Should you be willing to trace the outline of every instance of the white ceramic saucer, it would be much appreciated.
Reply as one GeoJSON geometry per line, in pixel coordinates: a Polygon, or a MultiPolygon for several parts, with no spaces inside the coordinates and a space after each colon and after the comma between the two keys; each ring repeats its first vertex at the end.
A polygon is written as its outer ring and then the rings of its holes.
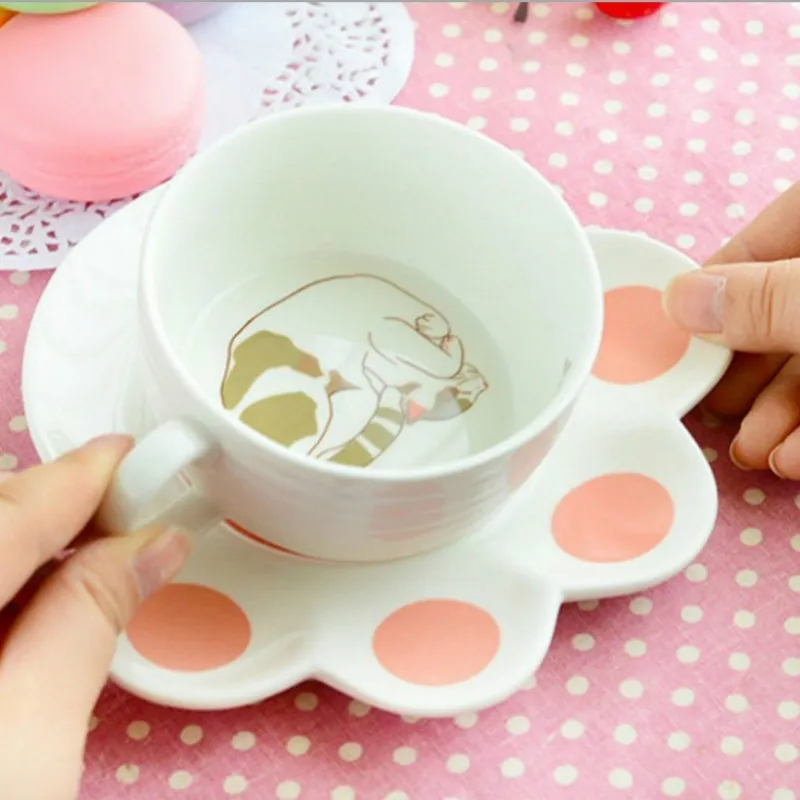
{"type": "MultiPolygon", "coordinates": [[[[391,563],[351,565],[317,563],[287,554],[224,525],[199,542],[178,582],[148,601],[121,641],[113,664],[113,678],[133,693],[159,703],[191,709],[221,709],[254,703],[309,678],[318,679],[376,707],[420,717],[449,716],[499,703],[526,682],[547,653],[562,602],[635,592],[666,580],[684,568],[703,547],[713,527],[717,508],[716,486],[704,456],[679,419],[719,378],[729,362],[729,352],[682,336],[666,322],[660,310],[660,292],[674,274],[695,267],[684,255],[638,235],[592,230],[606,293],[606,337],[596,373],[568,428],[540,470],[485,534],[433,553],[391,563]]],[[[149,428],[144,382],[137,370],[136,296],[137,268],[144,226],[157,198],[157,191],[121,210],[75,248],[52,279],[36,311],[25,352],[23,391],[29,428],[40,457],[47,461],[97,435],[113,431],[141,434],[149,428]]]]}

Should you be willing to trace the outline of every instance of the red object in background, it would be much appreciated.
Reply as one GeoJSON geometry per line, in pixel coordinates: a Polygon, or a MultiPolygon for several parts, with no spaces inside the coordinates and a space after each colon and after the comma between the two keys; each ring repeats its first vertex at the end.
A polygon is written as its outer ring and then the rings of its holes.
{"type": "Polygon", "coordinates": [[[610,17],[617,19],[637,19],[649,16],[655,13],[663,6],[667,4],[663,2],[598,2],[594,4],[600,11],[610,17]]]}

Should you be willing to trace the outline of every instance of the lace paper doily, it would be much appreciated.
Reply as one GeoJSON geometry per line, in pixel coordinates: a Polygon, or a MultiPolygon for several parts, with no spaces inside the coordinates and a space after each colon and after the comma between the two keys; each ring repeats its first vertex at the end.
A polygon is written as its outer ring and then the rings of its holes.
{"type": "MultiPolygon", "coordinates": [[[[414,36],[412,23],[403,3],[384,2],[304,3],[258,3],[237,3],[229,9],[194,26],[191,30],[203,54],[207,73],[208,119],[200,149],[242,124],[265,114],[309,104],[338,102],[389,104],[404,86],[413,61],[414,36]]],[[[40,196],[16,184],[0,171],[0,271],[30,271],[56,268],[71,247],[105,218],[128,203],[131,198],[100,204],[64,201],[40,196]]]]}

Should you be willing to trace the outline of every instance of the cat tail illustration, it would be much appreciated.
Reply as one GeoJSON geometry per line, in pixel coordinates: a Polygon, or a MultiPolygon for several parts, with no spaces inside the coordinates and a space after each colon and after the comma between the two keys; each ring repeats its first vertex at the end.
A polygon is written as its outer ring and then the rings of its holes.
{"type": "Polygon", "coordinates": [[[321,453],[319,459],[347,466],[368,467],[398,439],[407,424],[406,395],[402,390],[394,387],[388,387],[383,390],[378,399],[378,405],[374,413],[359,434],[343,445],[321,453]]]}

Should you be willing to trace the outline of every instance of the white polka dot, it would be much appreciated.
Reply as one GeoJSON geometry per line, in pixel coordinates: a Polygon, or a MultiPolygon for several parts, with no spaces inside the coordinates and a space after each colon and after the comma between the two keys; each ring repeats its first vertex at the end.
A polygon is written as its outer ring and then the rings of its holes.
{"type": "Polygon", "coordinates": [[[493,28],[488,28],[484,33],[484,40],[488,43],[496,43],[502,41],[503,37],[502,33],[499,29],[493,28]]]}
{"type": "Polygon", "coordinates": [[[446,763],[446,767],[449,772],[455,774],[462,774],[468,771],[470,767],[470,760],[468,756],[464,754],[454,754],[449,757],[446,763]]]}
{"type": "Polygon", "coordinates": [[[738,187],[742,187],[748,183],[748,177],[745,173],[739,172],[734,172],[729,175],[729,182],[731,186],[738,187]]]}
{"type": "Polygon", "coordinates": [[[755,614],[749,611],[745,611],[737,611],[734,616],[734,626],[740,629],[747,629],[751,628],[755,625],[756,619],[755,614]]]}
{"type": "Polygon", "coordinates": [[[530,88],[524,88],[517,91],[516,94],[517,99],[522,102],[529,102],[535,99],[536,93],[534,89],[530,88]]]}
{"type": "Polygon", "coordinates": [[[751,109],[745,109],[747,108],[738,110],[735,116],[735,121],[739,124],[747,126],[752,124],[755,120],[755,112],[751,109]]]}
{"type": "Polygon", "coordinates": [[[736,141],[732,147],[732,151],[734,155],[741,156],[745,156],[750,154],[752,150],[752,146],[750,142],[744,141],[736,141]]]}
{"type": "Polygon", "coordinates": [[[755,586],[758,580],[758,576],[756,572],[749,569],[738,571],[735,578],[736,582],[740,587],[749,588],[755,586]]]}
{"type": "Polygon", "coordinates": [[[759,35],[763,33],[764,27],[763,22],[759,20],[752,20],[745,23],[745,28],[746,32],[750,35],[759,35]]]}
{"type": "Polygon", "coordinates": [[[331,800],[356,800],[356,794],[354,788],[347,786],[338,786],[331,793],[331,800]]]}
{"type": "Polygon", "coordinates": [[[800,575],[793,575],[788,580],[788,585],[791,591],[798,593],[800,593],[800,575]]]}
{"type": "Polygon", "coordinates": [[[8,424],[9,430],[13,432],[24,432],[27,428],[27,422],[24,416],[16,416],[11,418],[8,424]]]}
{"type": "Polygon", "coordinates": [[[787,634],[794,636],[800,636],[800,616],[796,616],[787,619],[784,624],[784,629],[787,634]]]}
{"type": "Polygon", "coordinates": [[[671,81],[671,76],[667,73],[660,72],[653,75],[650,80],[651,85],[658,88],[665,87],[669,85],[671,81]]]}
{"type": "Polygon", "coordinates": [[[791,743],[782,743],[777,746],[775,750],[775,756],[778,761],[784,764],[791,764],[798,760],[800,753],[795,745],[791,743]]]}
{"type": "Polygon", "coordinates": [[[757,546],[761,544],[763,540],[763,533],[757,528],[753,527],[749,527],[742,530],[739,537],[741,543],[746,546],[751,547],[757,546]]]}
{"type": "Polygon", "coordinates": [[[728,663],[730,668],[736,671],[745,671],[750,667],[750,657],[743,653],[734,653],[729,656],[728,663]]]}
{"type": "Polygon", "coordinates": [[[740,83],[738,87],[738,91],[742,94],[749,95],[755,94],[758,90],[758,85],[753,81],[745,81],[740,83]]]}
{"type": "Polygon", "coordinates": [[[691,139],[687,141],[687,149],[691,152],[695,154],[701,154],[705,152],[707,148],[707,144],[705,140],[701,139],[691,139]]]}
{"type": "Polygon", "coordinates": [[[718,455],[717,451],[709,447],[703,448],[703,452],[706,458],[709,463],[714,463],[718,459],[718,455]]]}
{"type": "Polygon", "coordinates": [[[456,38],[460,36],[462,31],[460,26],[456,24],[449,24],[444,26],[442,30],[443,35],[447,38],[456,38]]]}
{"type": "Polygon", "coordinates": [[[790,38],[800,38],[800,25],[796,24],[789,26],[788,31],[790,38]]]}
{"type": "Polygon", "coordinates": [[[585,731],[585,726],[577,720],[572,719],[564,722],[561,727],[560,730],[562,737],[569,740],[576,740],[582,737],[585,731]]]}
{"type": "Polygon", "coordinates": [[[491,58],[482,58],[479,62],[478,66],[480,70],[486,72],[490,72],[495,71],[498,67],[498,63],[495,59],[491,58]]]}
{"type": "Polygon", "coordinates": [[[700,658],[700,650],[696,647],[688,645],[685,645],[678,648],[677,653],[677,658],[680,663],[687,665],[696,663],[700,658]]]}
{"type": "Polygon", "coordinates": [[[647,114],[652,118],[661,118],[665,116],[667,109],[665,103],[655,102],[648,105],[647,110],[647,114]]]}
{"type": "Polygon", "coordinates": [[[593,166],[594,171],[598,174],[607,175],[612,173],[613,169],[613,164],[610,160],[606,159],[601,159],[603,160],[596,161],[593,166]]]}
{"type": "Polygon", "coordinates": [[[369,705],[357,700],[350,701],[348,708],[348,715],[355,718],[363,718],[370,714],[372,709],[369,705]]]}
{"type": "Polygon", "coordinates": [[[541,67],[541,63],[537,61],[531,60],[525,60],[522,65],[522,71],[529,74],[537,72],[541,67]]]}
{"type": "Polygon", "coordinates": [[[99,725],[99,720],[97,716],[91,715],[89,720],[88,727],[89,732],[96,730],[99,725]]]}
{"type": "Polygon", "coordinates": [[[747,698],[742,695],[736,694],[728,696],[725,701],[725,708],[732,713],[736,713],[737,714],[746,712],[750,707],[747,698]]]}
{"type": "Polygon", "coordinates": [[[726,214],[729,218],[734,219],[740,219],[744,218],[746,214],[746,210],[740,203],[734,203],[727,206],[726,210],[726,214]]]}
{"type": "Polygon", "coordinates": [[[430,85],[429,88],[429,92],[432,97],[437,97],[437,98],[446,96],[450,90],[448,85],[438,82],[430,85]]]}
{"type": "Polygon", "coordinates": [[[687,234],[682,234],[676,237],[676,245],[682,249],[691,249],[695,245],[696,241],[693,235],[687,234]]]}
{"type": "Polygon", "coordinates": [[[746,53],[741,56],[740,61],[743,66],[752,67],[760,65],[760,58],[757,54],[753,53],[746,53]]]}
{"type": "Polygon", "coordinates": [[[627,74],[623,71],[619,70],[613,70],[608,77],[609,82],[613,85],[621,85],[627,82],[628,78],[627,74]]]}
{"type": "Polygon", "coordinates": [[[784,116],[779,117],[779,126],[782,130],[791,131],[796,131],[800,126],[800,121],[797,117],[784,115],[784,116]]]}
{"type": "Polygon", "coordinates": [[[550,13],[550,8],[545,4],[538,3],[534,5],[531,10],[531,13],[534,17],[541,18],[547,17],[550,13]]]}
{"type": "Polygon", "coordinates": [[[796,800],[795,792],[787,788],[781,788],[773,792],[771,800],[796,800]]]}
{"type": "Polygon", "coordinates": [[[718,60],[719,56],[718,52],[712,47],[705,46],[700,48],[699,53],[700,59],[705,62],[710,63],[718,60]]]}
{"type": "Polygon", "coordinates": [[[648,213],[653,210],[654,206],[654,202],[648,198],[637,198],[634,202],[634,208],[637,212],[644,213],[648,213]]]}
{"type": "Polygon", "coordinates": [[[691,738],[688,733],[681,731],[677,731],[669,734],[667,742],[670,749],[677,752],[682,752],[688,749],[691,745],[691,738]]]}
{"type": "Polygon", "coordinates": [[[5,353],[7,350],[7,343],[4,341],[0,340],[0,354],[5,353]]]}
{"type": "Polygon", "coordinates": [[[475,87],[472,91],[472,97],[477,101],[484,101],[490,98],[492,94],[491,88],[486,87],[475,87]]]}
{"type": "Polygon", "coordinates": [[[645,642],[640,639],[631,639],[625,642],[624,649],[627,655],[636,658],[642,657],[647,651],[647,646],[645,642]]]}
{"type": "Polygon", "coordinates": [[[468,119],[466,124],[470,128],[474,130],[483,130],[486,126],[487,122],[486,118],[478,116],[473,116],[468,119]]]}
{"type": "Polygon", "coordinates": [[[695,90],[701,93],[707,93],[713,90],[715,85],[713,79],[706,77],[702,77],[695,80],[694,85],[695,90]]]}
{"type": "Polygon", "coordinates": [[[617,725],[614,734],[614,738],[617,743],[627,746],[633,744],[637,739],[638,735],[634,727],[628,724],[617,725]]]}
{"type": "Polygon", "coordinates": [[[413,748],[405,746],[395,749],[393,756],[393,760],[395,764],[402,766],[408,766],[414,764],[417,759],[417,751],[413,748]]]}
{"type": "Polygon", "coordinates": [[[738,756],[744,751],[744,744],[740,738],[733,736],[728,736],[723,738],[720,747],[722,754],[729,756],[738,756]]]}
{"type": "Polygon", "coordinates": [[[577,603],[578,609],[583,612],[591,612],[597,610],[600,604],[598,600],[587,600],[585,601],[581,601],[577,603]]]}
{"type": "Polygon", "coordinates": [[[510,718],[506,724],[506,729],[509,734],[516,736],[525,735],[530,729],[531,725],[529,719],[524,716],[519,715],[510,718]]]}
{"type": "Polygon", "coordinates": [[[699,210],[699,206],[695,203],[684,203],[680,205],[679,210],[680,215],[686,217],[693,217],[697,214],[699,210]]]}
{"type": "Polygon", "coordinates": [[[577,675],[571,677],[567,682],[566,687],[568,694],[575,696],[581,696],[587,693],[589,686],[588,680],[582,676],[577,675]]]}
{"type": "Polygon", "coordinates": [[[620,684],[619,689],[620,694],[627,699],[637,699],[643,696],[644,690],[642,683],[640,681],[633,679],[627,679],[620,684]]]}
{"type": "Polygon", "coordinates": [[[656,47],[654,52],[657,57],[662,58],[668,58],[674,55],[674,49],[669,45],[665,44],[661,44],[656,47]]]}
{"type": "Polygon", "coordinates": [[[286,746],[286,749],[289,754],[293,756],[298,757],[305,755],[309,752],[311,745],[310,740],[304,736],[294,736],[289,739],[286,746]]]}
{"type": "Polygon", "coordinates": [[[566,166],[568,162],[566,154],[561,153],[553,153],[549,156],[548,161],[549,165],[556,168],[562,168],[566,166]]]}
{"type": "Polygon", "coordinates": [[[525,765],[519,758],[508,758],[501,764],[501,774],[507,778],[513,779],[521,777],[525,772],[525,765]]]}
{"type": "Polygon", "coordinates": [[[631,47],[629,43],[621,40],[617,40],[612,43],[612,51],[619,55],[628,55],[631,51],[631,47]]]}
{"type": "Polygon", "coordinates": [[[231,740],[231,745],[233,749],[242,752],[250,750],[256,745],[256,738],[254,734],[250,732],[243,731],[235,734],[231,740]]]}
{"type": "Polygon", "coordinates": [[[800,676],[800,658],[793,658],[795,657],[785,659],[782,665],[782,669],[785,674],[790,677],[796,677],[800,676]]]}
{"type": "Polygon", "coordinates": [[[650,598],[644,597],[637,597],[629,602],[629,608],[632,613],[639,616],[644,616],[650,614],[653,608],[653,602],[650,598]]]}
{"type": "Polygon", "coordinates": [[[553,777],[556,783],[560,786],[568,786],[573,784],[578,778],[578,771],[574,766],[565,764],[557,766],[553,773],[553,777]]]}
{"type": "Polygon", "coordinates": [[[21,286],[27,284],[30,278],[30,273],[25,271],[18,271],[12,273],[9,278],[11,283],[16,286],[21,286]]]}
{"type": "Polygon", "coordinates": [[[512,131],[517,132],[524,132],[528,131],[531,125],[530,120],[524,118],[518,117],[510,119],[510,127],[512,131]]]}
{"type": "Polygon", "coordinates": [[[704,109],[695,109],[691,111],[690,117],[692,121],[698,124],[705,124],[711,119],[711,115],[709,111],[704,109]]]}
{"type": "Polygon", "coordinates": [[[443,68],[447,68],[451,67],[454,63],[454,58],[451,54],[447,53],[438,53],[435,58],[434,61],[436,65],[443,68]]]}
{"type": "Polygon", "coordinates": [[[536,675],[532,675],[521,687],[521,691],[530,691],[536,688],[538,684],[537,680],[536,675]]]}
{"type": "Polygon", "coordinates": [[[731,780],[724,780],[718,787],[718,796],[723,800],[739,800],[742,793],[742,787],[738,782],[731,780]]]}
{"type": "Polygon", "coordinates": [[[143,721],[134,721],[127,726],[127,735],[131,740],[140,741],[146,739],[150,732],[150,728],[149,724],[143,721]]]}
{"type": "Polygon", "coordinates": [[[675,777],[671,777],[664,780],[661,785],[661,791],[664,796],[669,797],[681,797],[684,793],[686,788],[686,784],[681,778],[675,777]]]}
{"type": "Polygon", "coordinates": [[[701,28],[705,31],[709,33],[715,33],[719,32],[720,28],[720,21],[717,19],[709,18],[701,21],[701,28]]]}
{"type": "Polygon", "coordinates": [[[294,704],[297,709],[304,712],[309,712],[315,710],[319,704],[319,700],[316,694],[309,692],[305,692],[298,695],[294,700],[294,704]]]}
{"type": "Polygon", "coordinates": [[[577,106],[579,103],[579,97],[575,93],[569,92],[563,92],[560,96],[560,101],[562,105],[567,106],[577,106]]]}
{"type": "Polygon", "coordinates": [[[181,791],[190,787],[193,781],[192,775],[186,771],[183,770],[172,773],[167,781],[170,788],[176,791],[181,791]]]}
{"type": "Polygon", "coordinates": [[[0,456],[0,470],[5,471],[12,471],[16,469],[18,465],[18,457],[9,453],[2,453],[0,456]]]}
{"type": "Polygon", "coordinates": [[[599,208],[607,206],[608,199],[606,195],[602,193],[598,192],[591,192],[588,199],[591,206],[599,208]]]}
{"type": "Polygon", "coordinates": [[[800,552],[800,534],[799,534],[792,537],[790,541],[790,547],[796,552],[800,552]]]}
{"type": "Polygon", "coordinates": [[[571,136],[574,132],[574,126],[571,122],[567,121],[560,121],[556,123],[555,128],[556,133],[562,136],[571,136]]]}
{"type": "Polygon", "coordinates": [[[657,150],[661,148],[663,144],[663,140],[659,136],[655,135],[648,135],[644,137],[643,143],[646,148],[652,150],[657,150]]]}
{"type": "Polygon", "coordinates": [[[17,318],[19,314],[19,308],[15,305],[8,304],[0,306],[0,320],[6,321],[13,320],[17,318]]]}
{"type": "Polygon", "coordinates": [[[115,773],[116,781],[124,785],[130,785],[134,784],[139,780],[140,774],[140,770],[138,766],[133,764],[125,764],[117,768],[115,773]]]}
{"type": "Polygon", "coordinates": [[[695,694],[691,689],[684,687],[677,689],[672,693],[671,700],[673,704],[678,707],[688,707],[694,704],[695,694]]]}
{"type": "Polygon", "coordinates": [[[575,48],[583,48],[587,47],[589,43],[589,38],[583,35],[577,34],[570,37],[569,42],[570,45],[575,48]]]}
{"type": "Polygon", "coordinates": [[[463,730],[467,730],[472,728],[478,723],[478,715],[474,711],[456,716],[454,720],[455,725],[463,730]]]}
{"type": "Polygon", "coordinates": [[[585,74],[585,68],[583,65],[576,63],[568,63],[565,67],[566,74],[572,77],[578,78],[581,77],[585,74]]]}
{"type": "Polygon", "coordinates": [[[546,41],[547,37],[546,33],[542,31],[533,31],[528,35],[527,40],[530,44],[535,45],[541,45],[546,41]]]}
{"type": "Polygon", "coordinates": [[[628,789],[632,787],[633,783],[633,779],[631,773],[626,770],[617,768],[611,771],[608,779],[611,786],[617,789],[628,789]]]}
{"type": "Polygon", "coordinates": [[[778,706],[777,710],[780,717],[785,720],[790,721],[800,718],[800,703],[793,701],[781,701],[778,706]]]}
{"type": "Polygon", "coordinates": [[[779,161],[786,163],[793,161],[796,157],[795,151],[790,148],[781,148],[776,152],[776,156],[779,161]]]}
{"type": "Polygon", "coordinates": [[[698,185],[702,183],[703,179],[703,174],[696,170],[689,170],[684,175],[684,180],[687,184],[692,185],[698,185]]]}
{"type": "Polygon", "coordinates": [[[616,142],[618,138],[618,135],[616,131],[609,129],[601,129],[598,133],[598,139],[603,143],[608,144],[612,144],[616,142]]]}
{"type": "Polygon", "coordinates": [[[504,15],[509,11],[510,7],[510,3],[506,2],[493,2],[490,6],[491,11],[496,14],[500,15],[504,15]]]}
{"type": "Polygon", "coordinates": [[[338,753],[340,759],[346,762],[354,762],[360,759],[363,754],[363,747],[359,744],[354,742],[350,742],[340,746],[338,753]]]}
{"type": "Polygon", "coordinates": [[[284,781],[277,786],[276,791],[276,796],[277,800],[297,800],[301,795],[301,787],[296,781],[284,781]]]}
{"type": "Polygon", "coordinates": [[[604,110],[608,113],[614,115],[620,113],[623,107],[622,103],[617,100],[606,100],[603,105],[604,110]]]}
{"type": "Polygon", "coordinates": [[[180,732],[180,738],[183,743],[190,746],[198,744],[203,739],[203,732],[201,727],[197,725],[188,725],[180,732]]]}

